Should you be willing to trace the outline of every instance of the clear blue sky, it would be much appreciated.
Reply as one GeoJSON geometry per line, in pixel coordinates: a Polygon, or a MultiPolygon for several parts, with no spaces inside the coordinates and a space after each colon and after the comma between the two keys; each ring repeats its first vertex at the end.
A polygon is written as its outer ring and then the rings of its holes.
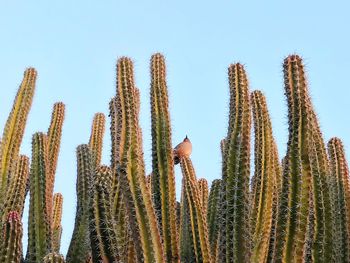
{"type": "MultiPolygon", "coordinates": [[[[2,130],[26,66],[34,66],[38,71],[37,88],[21,151],[30,156],[31,135],[36,131],[47,131],[53,103],[62,100],[66,105],[66,118],[57,173],[55,190],[64,194],[62,252],[66,253],[74,224],[76,167],[75,146],[88,141],[93,113],[98,112],[108,113],[108,102],[115,93],[115,62],[119,56],[131,56],[135,63],[136,81],[142,96],[141,120],[144,136],[145,159],[150,172],[151,154],[150,150],[149,59],[153,52],[162,52],[167,58],[169,90],[174,144],[182,140],[186,134],[191,138],[194,148],[192,157],[199,177],[205,177],[210,181],[221,176],[221,167],[219,143],[226,133],[228,112],[228,95],[227,68],[230,63],[239,61],[246,65],[251,89],[261,89],[266,94],[272,117],[274,132],[282,156],[286,148],[287,134],[287,111],[283,89],[282,70],[281,66],[284,56],[296,52],[304,57],[313,100],[326,140],[335,135],[342,138],[349,152],[350,140],[349,96],[350,52],[349,15],[350,5],[348,1],[335,1],[326,4],[322,1],[182,1],[88,1],[15,1],[1,0],[0,5],[0,78],[0,129],[2,130]]],[[[109,164],[109,131],[107,126],[103,162],[109,164]]],[[[177,180],[179,184],[182,176],[177,168],[177,180]]]]}

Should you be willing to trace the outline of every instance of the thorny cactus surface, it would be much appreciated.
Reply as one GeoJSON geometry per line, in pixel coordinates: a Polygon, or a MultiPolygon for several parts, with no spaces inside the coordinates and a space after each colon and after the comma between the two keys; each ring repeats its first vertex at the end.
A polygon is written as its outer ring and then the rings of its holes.
{"type": "MultiPolygon", "coordinates": [[[[207,179],[197,180],[191,158],[192,144],[188,136],[173,149],[165,60],[159,52],[151,57],[151,95],[152,171],[146,177],[141,128],[139,122],[141,94],[134,81],[133,64],[130,58],[122,57],[117,62],[117,92],[109,104],[111,141],[111,166],[101,165],[106,116],[102,113],[95,114],[88,143],[77,147],[77,202],[75,224],[66,259],[67,263],[106,263],[110,262],[131,263],[182,263],[299,262],[350,262],[350,184],[349,171],[342,142],[339,138],[332,138],[328,144],[328,155],[308,90],[302,59],[296,55],[287,56],[283,65],[285,91],[288,106],[289,136],[286,153],[281,163],[273,135],[266,99],[260,90],[249,93],[247,77],[243,65],[238,63],[229,66],[230,105],[227,136],[220,143],[222,159],[222,177],[213,181],[209,190],[207,179]],[[176,201],[174,164],[180,163],[182,172],[181,201],[176,201]],[[251,118],[254,126],[254,174],[250,168],[251,118]]],[[[49,128],[46,134],[38,132],[33,134],[31,164],[28,157],[20,154],[20,148],[28,115],[32,102],[37,72],[30,67],[25,73],[0,141],[0,232],[0,262],[31,263],[42,263],[65,262],[64,256],[60,254],[62,203],[63,195],[53,193],[65,112],[65,107],[62,101],[54,104],[49,128]],[[22,219],[24,203],[28,190],[30,194],[29,202],[28,245],[25,260],[22,251],[22,219]]]]}

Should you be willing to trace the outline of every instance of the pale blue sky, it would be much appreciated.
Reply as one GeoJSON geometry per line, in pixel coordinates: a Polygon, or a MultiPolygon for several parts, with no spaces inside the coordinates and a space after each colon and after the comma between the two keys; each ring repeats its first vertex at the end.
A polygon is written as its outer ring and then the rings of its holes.
{"type": "MultiPolygon", "coordinates": [[[[134,60],[137,86],[141,89],[141,120],[144,136],[145,159],[150,172],[151,154],[150,150],[149,59],[153,52],[161,52],[167,57],[168,79],[174,145],[187,134],[193,142],[193,160],[199,177],[205,177],[210,181],[221,176],[221,167],[219,143],[226,133],[228,110],[228,95],[227,68],[229,64],[238,61],[246,65],[251,90],[260,89],[266,94],[273,122],[274,133],[282,156],[286,148],[287,132],[287,110],[284,96],[281,64],[285,56],[295,52],[303,56],[306,64],[313,101],[326,139],[336,135],[342,138],[348,150],[350,146],[349,98],[350,48],[350,5],[348,1],[331,1],[290,1],[150,1],[6,1],[0,0],[0,32],[1,36],[0,53],[0,131],[4,125],[25,68],[33,65],[39,73],[36,92],[21,150],[30,156],[31,135],[36,131],[47,131],[53,103],[62,100],[66,105],[66,117],[58,166],[55,189],[64,194],[62,252],[66,253],[74,224],[76,167],[75,146],[88,141],[93,113],[104,112],[107,116],[109,99],[115,94],[115,62],[119,56],[129,56],[134,60]]],[[[103,159],[104,163],[109,164],[109,128],[108,124],[103,159]]],[[[181,181],[181,174],[177,168],[177,182],[181,181]]]]}

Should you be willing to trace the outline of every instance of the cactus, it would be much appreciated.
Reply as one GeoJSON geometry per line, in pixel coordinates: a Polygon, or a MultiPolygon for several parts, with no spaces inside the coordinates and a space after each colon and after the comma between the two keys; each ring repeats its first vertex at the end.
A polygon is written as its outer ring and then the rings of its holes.
{"type": "Polygon", "coordinates": [[[117,247],[117,238],[115,232],[115,222],[112,213],[111,199],[112,185],[112,174],[110,168],[106,166],[101,166],[96,168],[94,178],[94,182],[91,191],[91,199],[89,211],[90,226],[89,227],[93,262],[104,262],[109,263],[118,262],[119,258],[117,247]]]}
{"type": "Polygon", "coordinates": [[[329,187],[327,183],[328,167],[326,152],[318,122],[309,97],[302,60],[298,55],[291,55],[284,60],[285,92],[287,97],[289,112],[289,138],[287,152],[284,162],[283,179],[281,193],[279,197],[278,214],[276,228],[276,241],[274,255],[276,262],[302,261],[308,255],[307,248],[311,242],[311,252],[314,262],[331,262],[332,248],[332,219],[330,203],[329,187]],[[308,237],[314,239],[308,242],[308,237]]]}
{"type": "MultiPolygon", "coordinates": [[[[7,120],[0,144],[0,209],[2,208],[8,186],[13,178],[19,156],[19,151],[25,128],[27,119],[31,106],[34,93],[36,78],[37,74],[35,68],[28,68],[24,73],[23,80],[18,90],[13,106],[12,110],[7,120]]],[[[0,214],[2,214],[1,210],[0,214]]]]}
{"type": "Polygon", "coordinates": [[[65,263],[65,261],[63,255],[61,255],[57,253],[50,253],[44,257],[43,262],[44,263],[65,263]]]}
{"type": "Polygon", "coordinates": [[[191,231],[190,231],[192,235],[191,239],[193,246],[195,257],[191,259],[193,261],[199,263],[199,262],[208,263],[212,262],[210,249],[206,216],[203,210],[201,201],[200,192],[195,173],[191,160],[187,157],[182,157],[180,163],[183,176],[184,192],[184,199],[181,201],[185,202],[188,207],[188,214],[187,214],[189,222],[191,226],[191,231]]]}
{"type": "Polygon", "coordinates": [[[209,241],[212,254],[214,263],[216,260],[216,253],[218,241],[219,227],[219,223],[218,219],[220,212],[220,201],[221,187],[222,189],[221,182],[223,182],[219,179],[217,179],[212,182],[208,202],[208,206],[207,219],[208,225],[209,241]]]}
{"type": "Polygon", "coordinates": [[[328,143],[328,149],[330,164],[333,207],[332,207],[335,218],[333,231],[334,231],[334,244],[333,258],[334,262],[350,262],[350,188],[349,170],[345,155],[343,144],[339,138],[332,138],[328,143]]]}
{"type": "Polygon", "coordinates": [[[91,248],[90,249],[89,226],[89,217],[90,195],[89,190],[92,186],[92,151],[86,143],[77,147],[76,156],[77,154],[77,181],[76,185],[77,199],[77,203],[75,223],[73,233],[67,255],[66,259],[67,263],[85,263],[87,258],[90,254],[91,248]]]}
{"type": "Polygon", "coordinates": [[[208,199],[209,191],[208,187],[208,183],[206,179],[202,178],[201,177],[198,181],[198,186],[200,198],[201,203],[203,212],[206,216],[207,215],[208,199]]]}
{"type": "Polygon", "coordinates": [[[34,133],[32,141],[32,157],[30,175],[30,200],[29,211],[28,234],[28,248],[26,258],[26,262],[31,263],[38,263],[42,261],[44,256],[51,250],[52,232],[50,222],[50,212],[48,211],[47,198],[48,191],[47,186],[49,178],[50,169],[49,167],[47,143],[47,136],[42,133],[34,133]]]}
{"type": "Polygon", "coordinates": [[[93,165],[96,166],[100,165],[101,161],[102,152],[103,144],[103,139],[105,131],[105,115],[102,113],[96,113],[94,116],[92,125],[91,129],[91,133],[89,143],[90,148],[92,149],[93,155],[93,165]]]}
{"type": "Polygon", "coordinates": [[[52,215],[53,213],[52,228],[52,232],[53,230],[52,237],[52,249],[53,251],[58,253],[60,250],[61,239],[62,229],[61,221],[62,215],[62,210],[63,198],[62,194],[58,193],[55,193],[53,199],[53,208],[52,215]]]}
{"type": "Polygon", "coordinates": [[[219,258],[219,262],[249,262],[251,253],[250,223],[249,216],[249,208],[250,204],[249,195],[250,163],[250,137],[251,123],[250,104],[248,83],[245,71],[241,64],[234,64],[229,67],[230,101],[229,123],[227,136],[225,139],[224,156],[222,172],[222,192],[220,225],[219,258]]]}
{"type": "Polygon", "coordinates": [[[0,241],[0,262],[5,263],[21,262],[22,256],[22,225],[20,215],[17,211],[10,211],[8,214],[7,219],[2,229],[2,238],[0,241]]]}
{"type": "Polygon", "coordinates": [[[135,105],[135,87],[133,77],[133,66],[130,59],[124,57],[118,60],[117,73],[117,99],[121,106],[121,113],[123,125],[120,133],[122,136],[119,143],[122,151],[118,150],[120,155],[118,160],[111,166],[116,168],[116,180],[120,186],[125,203],[126,212],[138,262],[164,262],[162,245],[156,218],[146,180],[142,149],[138,116],[138,110],[139,106],[135,105]]]}
{"type": "Polygon", "coordinates": [[[15,211],[22,216],[24,207],[26,183],[28,179],[29,171],[29,159],[26,155],[21,155],[17,163],[16,171],[14,177],[11,182],[7,191],[6,198],[4,202],[3,208],[1,209],[2,213],[2,218],[1,222],[5,222],[7,215],[9,211],[15,211]]]}
{"type": "Polygon", "coordinates": [[[150,94],[151,100],[152,144],[152,194],[153,202],[156,212],[161,232],[164,248],[165,255],[167,262],[179,262],[179,251],[178,242],[176,234],[176,202],[174,164],[171,139],[171,129],[169,108],[168,95],[166,80],[166,72],[165,59],[161,54],[157,53],[152,56],[151,61],[151,87],[150,94]]]}
{"type": "Polygon", "coordinates": [[[276,146],[273,136],[271,123],[265,98],[261,91],[254,91],[251,95],[252,112],[254,121],[255,144],[255,164],[254,175],[252,181],[252,205],[251,209],[252,231],[252,243],[253,248],[251,262],[267,262],[270,248],[270,240],[272,228],[274,212],[273,211],[277,201],[276,199],[277,195],[277,178],[281,176],[276,173],[276,165],[279,166],[278,159],[275,158],[276,146]]]}

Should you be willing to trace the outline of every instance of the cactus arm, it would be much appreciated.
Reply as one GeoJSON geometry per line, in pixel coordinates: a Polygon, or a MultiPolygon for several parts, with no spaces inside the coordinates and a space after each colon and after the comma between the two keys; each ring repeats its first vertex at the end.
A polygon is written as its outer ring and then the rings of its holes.
{"type": "Polygon", "coordinates": [[[21,262],[22,256],[22,234],[23,236],[22,225],[20,215],[17,211],[10,211],[8,214],[7,219],[2,229],[2,234],[0,242],[0,262],[5,263],[21,262]]]}
{"type": "Polygon", "coordinates": [[[94,262],[118,262],[117,240],[115,232],[115,222],[112,213],[111,200],[112,184],[112,176],[110,168],[106,166],[99,166],[95,171],[94,182],[91,191],[91,197],[92,195],[89,211],[89,215],[90,223],[89,227],[90,231],[90,237],[92,252],[92,257],[94,262]]]}
{"type": "Polygon", "coordinates": [[[62,228],[61,222],[62,214],[62,210],[63,198],[62,194],[58,193],[55,193],[53,199],[53,207],[52,216],[53,214],[52,221],[52,232],[53,230],[52,239],[52,250],[55,252],[59,253],[60,249],[61,240],[62,228]]]}
{"type": "Polygon", "coordinates": [[[84,263],[89,255],[91,250],[90,246],[89,229],[89,214],[90,196],[89,189],[91,188],[92,180],[92,152],[88,145],[84,144],[78,146],[76,151],[77,159],[77,182],[76,186],[77,198],[77,203],[75,223],[73,233],[69,247],[66,259],[68,263],[84,263]]]}
{"type": "Polygon", "coordinates": [[[270,243],[269,245],[272,226],[273,216],[274,200],[278,174],[277,176],[275,173],[276,171],[275,167],[276,163],[275,157],[276,147],[273,136],[271,123],[268,111],[265,96],[259,91],[254,91],[251,95],[252,110],[254,122],[255,144],[255,165],[252,190],[252,206],[251,211],[253,241],[252,262],[266,262],[269,253],[270,243]]]}
{"type": "Polygon", "coordinates": [[[19,215],[23,215],[23,211],[26,194],[25,193],[26,188],[26,184],[29,174],[29,159],[26,155],[21,155],[17,163],[16,172],[14,177],[9,186],[9,189],[7,190],[6,199],[4,202],[3,208],[1,209],[2,213],[2,223],[6,220],[8,212],[11,211],[16,211],[19,215]]]}
{"type": "Polygon", "coordinates": [[[198,186],[200,198],[201,203],[203,212],[206,216],[207,215],[208,199],[209,194],[208,183],[206,179],[202,178],[201,177],[198,181],[198,186]]]}
{"type": "Polygon", "coordinates": [[[194,169],[191,160],[187,157],[182,157],[180,163],[183,176],[184,180],[183,180],[185,188],[185,200],[188,204],[189,212],[189,217],[191,226],[192,240],[196,258],[196,262],[211,263],[211,257],[206,216],[203,212],[199,189],[194,169]]]}
{"type": "Polygon", "coordinates": [[[101,161],[103,144],[103,140],[105,131],[105,115],[102,113],[96,113],[94,116],[92,125],[91,129],[91,133],[89,141],[89,145],[92,150],[94,159],[93,162],[96,166],[100,165],[101,161]]]}
{"type": "Polygon", "coordinates": [[[152,167],[153,171],[152,176],[152,194],[153,202],[158,218],[158,223],[161,229],[162,238],[167,262],[179,262],[179,253],[178,240],[176,232],[177,227],[175,213],[176,215],[175,175],[174,170],[173,151],[171,141],[171,130],[168,95],[166,80],[166,71],[165,60],[162,54],[157,53],[152,56],[151,61],[151,91],[150,89],[151,101],[152,143],[152,167]]]}
{"type": "Polygon", "coordinates": [[[229,67],[230,101],[230,108],[228,133],[226,138],[225,149],[222,172],[223,182],[223,193],[221,203],[222,216],[220,230],[219,257],[219,262],[249,262],[251,253],[249,210],[250,205],[249,194],[250,166],[250,133],[251,126],[250,104],[248,83],[244,68],[241,64],[234,64],[229,67]]]}
{"type": "Polygon", "coordinates": [[[333,259],[336,262],[350,262],[350,197],[350,185],[349,170],[344,149],[342,142],[339,138],[332,138],[328,143],[328,151],[330,163],[330,167],[332,184],[332,206],[335,219],[334,222],[334,238],[333,242],[334,244],[333,259]]]}
{"type": "Polygon", "coordinates": [[[32,146],[32,157],[30,175],[30,198],[29,211],[28,234],[28,249],[26,257],[26,262],[33,263],[37,263],[41,262],[43,258],[51,249],[51,236],[52,234],[50,222],[50,214],[47,210],[47,183],[50,170],[49,165],[47,143],[47,136],[42,133],[36,133],[33,135],[32,146]]]}
{"type": "Polygon", "coordinates": [[[16,168],[16,164],[19,157],[19,151],[25,128],[27,119],[31,106],[34,93],[36,78],[37,74],[35,68],[28,68],[24,73],[23,80],[18,90],[13,106],[12,110],[7,120],[1,141],[0,152],[0,210],[5,199],[5,194],[12,177],[12,175],[16,168]]]}

